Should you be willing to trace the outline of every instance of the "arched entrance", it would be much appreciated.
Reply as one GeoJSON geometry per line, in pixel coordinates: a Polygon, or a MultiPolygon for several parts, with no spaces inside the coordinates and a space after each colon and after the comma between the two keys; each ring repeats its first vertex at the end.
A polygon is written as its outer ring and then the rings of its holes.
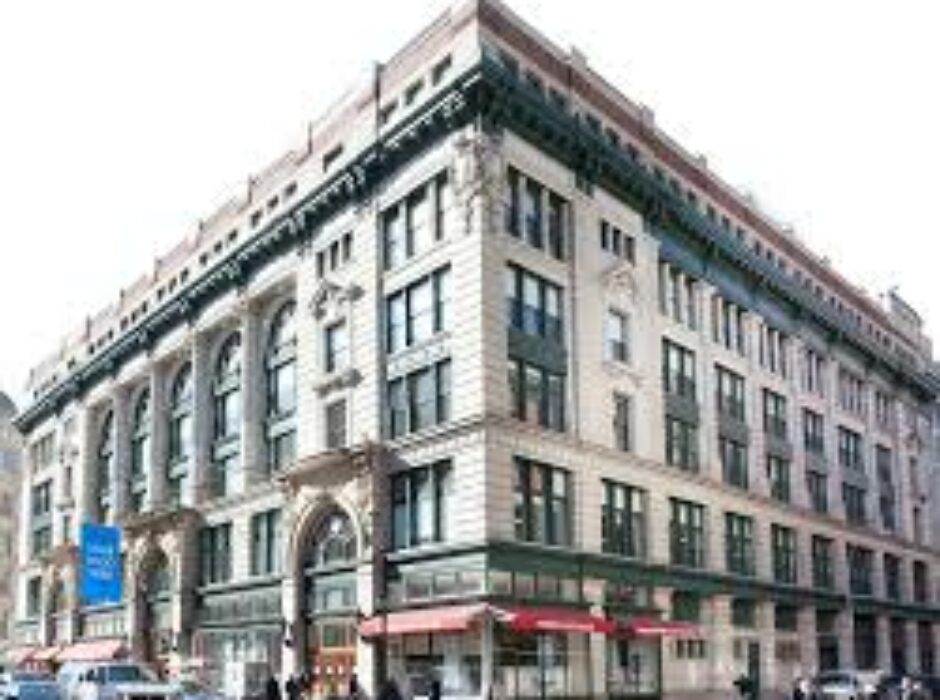
{"type": "Polygon", "coordinates": [[[355,672],[357,633],[357,540],[353,523],[348,514],[336,507],[331,507],[315,524],[302,552],[302,591],[300,603],[301,610],[303,667],[310,672],[314,693],[321,697],[345,695],[350,676],[355,672]]]}
{"type": "Polygon", "coordinates": [[[143,660],[156,668],[161,668],[168,662],[171,651],[173,638],[170,564],[166,554],[157,548],[147,555],[141,567],[139,582],[138,598],[140,613],[140,648],[143,660]]]}

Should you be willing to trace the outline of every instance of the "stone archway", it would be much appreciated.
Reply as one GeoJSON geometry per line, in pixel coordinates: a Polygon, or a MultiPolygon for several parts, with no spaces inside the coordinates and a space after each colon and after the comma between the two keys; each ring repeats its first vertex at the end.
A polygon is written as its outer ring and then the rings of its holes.
{"type": "Polygon", "coordinates": [[[164,665],[173,649],[174,637],[172,607],[172,570],[170,560],[165,551],[159,546],[153,546],[142,556],[134,581],[136,586],[134,591],[137,622],[136,633],[133,646],[140,659],[156,667],[164,665]]]}

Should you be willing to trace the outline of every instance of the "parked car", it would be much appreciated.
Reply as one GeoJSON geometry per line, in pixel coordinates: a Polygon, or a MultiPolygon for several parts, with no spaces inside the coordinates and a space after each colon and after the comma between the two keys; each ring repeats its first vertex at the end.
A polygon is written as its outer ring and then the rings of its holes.
{"type": "Polygon", "coordinates": [[[27,678],[23,678],[5,683],[0,691],[4,700],[61,700],[60,688],[51,676],[36,676],[35,674],[27,678]]]}
{"type": "Polygon", "coordinates": [[[206,685],[193,680],[180,680],[172,684],[179,690],[179,700],[225,700],[225,695],[212,689],[206,685]]]}
{"type": "Polygon", "coordinates": [[[816,678],[814,683],[816,697],[820,700],[873,700],[878,697],[878,687],[884,675],[881,671],[864,671],[838,670],[820,673],[816,678]]]}
{"type": "Polygon", "coordinates": [[[131,662],[108,662],[88,665],[80,674],[72,696],[66,700],[144,700],[178,700],[180,696],[179,687],[170,684],[159,682],[151,671],[142,665],[131,662]]]}

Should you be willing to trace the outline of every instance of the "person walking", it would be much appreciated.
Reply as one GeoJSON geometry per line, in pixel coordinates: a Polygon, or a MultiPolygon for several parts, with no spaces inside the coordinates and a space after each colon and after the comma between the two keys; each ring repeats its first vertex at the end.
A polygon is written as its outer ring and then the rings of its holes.
{"type": "Polygon", "coordinates": [[[265,700],[281,700],[281,694],[279,682],[274,675],[270,675],[265,686],[265,700]]]}

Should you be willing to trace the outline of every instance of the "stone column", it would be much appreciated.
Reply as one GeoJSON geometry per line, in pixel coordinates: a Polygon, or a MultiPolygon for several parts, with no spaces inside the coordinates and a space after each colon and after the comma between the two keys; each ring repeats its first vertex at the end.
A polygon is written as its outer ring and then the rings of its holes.
{"type": "Polygon", "coordinates": [[[165,367],[156,364],[151,368],[150,383],[151,406],[150,427],[150,441],[151,459],[150,472],[147,476],[148,508],[152,510],[157,509],[165,503],[168,450],[168,431],[167,380],[165,367]]]}
{"type": "Polygon", "coordinates": [[[891,637],[890,618],[882,613],[875,616],[876,632],[876,664],[877,668],[891,670],[891,637]]]}
{"type": "Polygon", "coordinates": [[[771,600],[758,600],[755,605],[755,622],[760,644],[760,674],[761,694],[765,695],[768,691],[774,689],[779,690],[788,688],[788,679],[780,677],[776,656],[775,603],[771,600]]]}
{"type": "Polygon", "coordinates": [[[240,492],[250,485],[263,479],[266,474],[266,465],[264,437],[264,393],[265,381],[262,346],[261,317],[257,307],[249,302],[243,305],[241,320],[242,350],[241,391],[242,404],[240,477],[235,477],[234,492],[240,492]]]}
{"type": "Polygon", "coordinates": [[[76,440],[79,447],[79,454],[76,460],[73,475],[73,488],[75,507],[75,520],[78,527],[85,522],[91,522],[97,519],[95,480],[96,470],[95,447],[97,427],[96,412],[87,405],[82,405],[81,410],[77,413],[76,440]]]}
{"type": "Polygon", "coordinates": [[[113,470],[111,477],[112,521],[116,521],[126,513],[129,497],[131,438],[130,393],[127,386],[118,386],[112,392],[114,443],[113,470]]]}
{"type": "Polygon", "coordinates": [[[801,606],[798,610],[797,617],[800,652],[800,673],[806,675],[815,675],[819,671],[818,648],[816,617],[816,609],[811,606],[801,606]]]}
{"type": "Polygon", "coordinates": [[[904,622],[905,628],[905,663],[907,671],[911,673],[916,673],[921,671],[921,664],[920,649],[917,620],[907,620],[904,622]]]}
{"type": "Polygon", "coordinates": [[[710,599],[711,627],[708,642],[713,652],[711,656],[712,665],[711,672],[710,688],[720,688],[724,689],[733,688],[733,683],[735,679],[735,664],[733,652],[733,642],[735,634],[731,618],[731,597],[727,595],[715,595],[710,599]]]}
{"type": "Polygon", "coordinates": [[[855,668],[854,631],[854,609],[850,606],[838,612],[836,623],[836,628],[838,636],[839,664],[840,668],[855,668]]]}
{"type": "Polygon", "coordinates": [[[209,338],[204,334],[195,334],[192,343],[193,399],[193,453],[191,457],[188,494],[183,493],[183,504],[188,505],[195,505],[203,500],[205,493],[205,484],[211,457],[211,445],[213,437],[212,408],[212,383],[213,377],[210,354],[209,338]]]}

